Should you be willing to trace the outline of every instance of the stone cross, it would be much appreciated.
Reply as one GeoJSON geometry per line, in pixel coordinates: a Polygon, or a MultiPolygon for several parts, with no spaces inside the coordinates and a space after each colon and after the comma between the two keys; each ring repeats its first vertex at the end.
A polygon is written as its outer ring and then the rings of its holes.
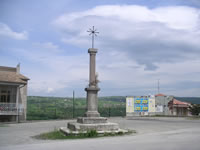
{"type": "Polygon", "coordinates": [[[98,82],[99,82],[97,73],[96,72],[96,57],[97,49],[94,48],[94,36],[98,36],[95,34],[100,33],[94,29],[94,25],[93,28],[88,31],[92,37],[92,48],[89,48],[88,51],[90,58],[89,78],[89,86],[86,87],[85,90],[87,93],[87,110],[84,117],[79,117],[77,118],[77,122],[69,122],[67,126],[68,128],[61,127],[60,129],[65,133],[70,135],[73,134],[77,135],[77,131],[79,133],[87,132],[85,131],[91,130],[95,130],[100,134],[105,133],[109,133],[113,132],[118,133],[123,131],[119,129],[118,124],[114,123],[107,122],[107,118],[103,117],[100,117],[100,115],[98,111],[98,92],[100,89],[98,86],[98,82]]]}
{"type": "Polygon", "coordinates": [[[95,30],[93,25],[93,28],[86,32],[90,32],[89,36],[90,35],[92,35],[92,48],[90,48],[89,47],[88,52],[90,55],[90,60],[89,77],[89,87],[85,88],[85,90],[87,93],[87,111],[85,115],[87,117],[98,117],[101,115],[98,112],[98,101],[97,94],[100,89],[98,87],[98,81],[96,71],[96,57],[97,49],[94,48],[94,36],[98,36],[95,34],[99,33],[96,29],[95,30]]]}
{"type": "Polygon", "coordinates": [[[91,28],[86,32],[90,32],[89,36],[90,35],[92,35],[92,48],[94,48],[94,36],[98,36],[96,35],[100,33],[96,31],[98,30],[93,28],[95,27],[93,26],[92,30],[91,28]]]}

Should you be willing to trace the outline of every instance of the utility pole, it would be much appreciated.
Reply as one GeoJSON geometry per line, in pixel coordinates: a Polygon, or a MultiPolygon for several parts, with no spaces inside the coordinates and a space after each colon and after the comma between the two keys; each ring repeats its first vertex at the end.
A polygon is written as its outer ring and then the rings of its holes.
{"type": "Polygon", "coordinates": [[[56,117],[57,112],[56,107],[57,104],[55,99],[54,107],[55,106],[54,116],[56,120],[57,118],[56,119],[57,115],[56,117]]]}
{"type": "Polygon", "coordinates": [[[158,95],[160,92],[160,81],[159,83],[160,79],[158,79],[158,88],[157,86],[158,90],[158,95]]]}
{"type": "Polygon", "coordinates": [[[74,114],[75,106],[74,105],[75,93],[73,89],[73,119],[75,117],[74,114]]]}
{"type": "Polygon", "coordinates": [[[16,118],[17,116],[16,120],[18,124],[20,122],[19,113],[19,91],[20,93],[19,89],[20,90],[18,86],[17,89],[16,102],[17,114],[16,118]]]}

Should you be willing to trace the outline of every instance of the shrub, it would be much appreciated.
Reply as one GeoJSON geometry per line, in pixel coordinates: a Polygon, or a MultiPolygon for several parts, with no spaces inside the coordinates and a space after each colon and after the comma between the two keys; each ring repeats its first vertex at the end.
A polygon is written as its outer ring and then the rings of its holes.
{"type": "Polygon", "coordinates": [[[200,104],[193,104],[189,107],[189,111],[193,114],[191,115],[197,115],[197,117],[200,113],[200,104]]]}
{"type": "Polygon", "coordinates": [[[86,134],[84,135],[87,137],[97,137],[98,135],[97,131],[95,130],[88,130],[86,134]]]}

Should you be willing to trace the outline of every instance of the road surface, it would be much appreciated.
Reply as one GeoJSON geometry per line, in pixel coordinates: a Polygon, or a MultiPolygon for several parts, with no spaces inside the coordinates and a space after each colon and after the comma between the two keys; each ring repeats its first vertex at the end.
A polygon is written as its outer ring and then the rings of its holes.
{"type": "Polygon", "coordinates": [[[157,118],[134,118],[130,119],[124,118],[109,118],[109,121],[119,123],[121,128],[132,129],[136,130],[138,133],[124,136],[111,137],[107,137],[88,139],[66,140],[38,140],[31,137],[44,132],[51,131],[62,126],[66,126],[68,121],[75,121],[73,120],[45,121],[28,123],[12,124],[0,125],[0,150],[65,150],[134,150],[148,150],[200,150],[200,120],[190,120],[186,118],[169,118],[165,117],[161,118],[155,117],[157,118]]]}

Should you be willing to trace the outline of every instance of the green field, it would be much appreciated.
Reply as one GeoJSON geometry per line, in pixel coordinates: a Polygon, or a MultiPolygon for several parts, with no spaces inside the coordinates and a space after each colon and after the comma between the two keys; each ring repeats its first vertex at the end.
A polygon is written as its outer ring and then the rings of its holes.
{"type": "MultiPolygon", "coordinates": [[[[74,101],[74,106],[73,103],[73,99],[71,98],[50,97],[29,96],[28,95],[27,108],[27,120],[39,120],[60,119],[67,119],[76,118],[84,115],[84,114],[86,110],[86,99],[84,98],[76,98],[74,101]],[[73,110],[74,107],[74,112],[73,110]]],[[[117,96],[115,97],[100,97],[98,103],[98,108],[101,115],[102,116],[106,117],[117,116],[125,116],[125,97],[117,96]]]]}

